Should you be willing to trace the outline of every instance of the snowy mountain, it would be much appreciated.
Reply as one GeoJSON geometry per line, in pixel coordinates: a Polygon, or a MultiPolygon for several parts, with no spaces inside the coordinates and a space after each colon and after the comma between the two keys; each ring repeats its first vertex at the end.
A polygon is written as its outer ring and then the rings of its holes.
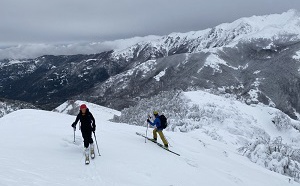
{"type": "Polygon", "coordinates": [[[141,37],[137,37],[125,39],[121,39],[112,41],[97,42],[89,43],[75,43],[60,45],[61,44],[56,45],[46,44],[31,44],[12,46],[0,48],[0,60],[5,59],[30,59],[45,55],[65,55],[88,54],[93,54],[111,50],[121,50],[131,46],[137,43],[142,41],[154,39],[160,37],[151,35],[149,36],[141,37]]]}
{"type": "Polygon", "coordinates": [[[176,33],[154,40],[139,43],[127,49],[119,51],[114,51],[112,55],[121,61],[125,59],[130,66],[128,70],[111,77],[104,82],[98,84],[89,91],[88,96],[80,95],[85,99],[119,109],[128,105],[133,105],[136,97],[148,97],[156,94],[161,91],[177,89],[188,90],[203,88],[225,93],[232,93],[249,104],[256,103],[261,103],[279,108],[295,119],[300,109],[299,104],[299,60],[298,56],[300,48],[299,36],[300,22],[300,17],[297,11],[292,10],[279,15],[259,16],[240,19],[232,23],[223,24],[211,29],[197,32],[191,32],[183,34],[176,33]]]}
{"type": "Polygon", "coordinates": [[[115,110],[98,105],[84,101],[78,100],[69,100],[59,106],[53,110],[55,112],[72,115],[77,116],[78,112],[79,114],[79,109],[81,104],[85,104],[95,112],[100,113],[104,112],[109,113],[110,113],[109,118],[102,118],[106,120],[111,119],[111,114],[112,116],[116,115],[120,115],[120,112],[115,110]]]}
{"type": "Polygon", "coordinates": [[[38,109],[33,105],[28,103],[17,101],[10,100],[4,99],[0,99],[0,118],[7,114],[8,114],[17,110],[24,109],[38,109]]]}
{"type": "MultiPolygon", "coordinates": [[[[0,154],[0,185],[67,185],[153,185],[153,181],[159,185],[193,185],[227,186],[254,185],[261,186],[270,185],[279,186],[299,184],[290,178],[268,170],[252,162],[237,152],[235,142],[241,134],[234,132],[234,128],[240,129],[247,133],[247,129],[252,127],[252,125],[243,124],[243,120],[250,120],[262,113],[272,110],[272,108],[255,107],[251,108],[247,105],[202,92],[189,92],[184,94],[195,104],[203,105],[218,102],[221,110],[229,109],[228,112],[238,112],[242,118],[238,125],[233,118],[231,126],[229,117],[224,123],[213,123],[198,130],[188,133],[166,131],[165,134],[173,150],[181,154],[180,158],[166,151],[151,142],[146,143],[142,137],[136,135],[135,132],[145,133],[146,127],[127,125],[120,123],[113,123],[107,120],[113,117],[112,109],[105,110],[102,106],[100,111],[97,106],[87,103],[96,120],[97,128],[96,133],[101,155],[96,157],[89,165],[84,165],[83,145],[80,132],[76,131],[75,143],[73,143],[73,131],[70,125],[75,120],[74,116],[54,112],[31,110],[20,110],[9,114],[0,119],[0,134],[2,138],[0,145],[6,152],[0,154]],[[223,139],[213,138],[209,132],[205,133],[203,128],[210,128],[221,128],[214,133],[221,135],[223,139]],[[7,131],[14,131],[14,136],[6,132],[7,131]],[[208,99],[202,102],[203,96],[208,99]]],[[[256,125],[265,129],[276,136],[276,130],[269,121],[262,124],[259,116],[256,125]]],[[[290,137],[295,137],[299,134],[293,132],[290,137]]],[[[284,141],[290,136],[284,135],[284,141]]],[[[68,108],[63,105],[59,108],[68,108]]],[[[267,121],[269,117],[263,120],[267,121]]]]}
{"type": "MultiPolygon", "coordinates": [[[[128,48],[116,50],[113,55],[129,59],[142,54],[145,57],[157,56],[162,57],[182,53],[194,53],[201,52],[205,49],[217,48],[227,46],[234,46],[241,42],[247,42],[253,40],[262,39],[271,40],[284,39],[281,37],[292,37],[285,39],[290,40],[299,41],[300,37],[299,35],[300,29],[300,18],[299,20],[300,13],[295,10],[290,10],[281,14],[275,14],[263,16],[255,16],[247,18],[242,18],[230,23],[225,23],[209,29],[198,31],[194,31],[186,33],[173,33],[166,36],[162,36],[161,38],[154,39],[147,41],[142,41],[128,48]]],[[[268,47],[272,47],[272,43],[271,45],[268,47]]]]}
{"type": "Polygon", "coordinates": [[[51,110],[67,100],[71,99],[78,100],[85,100],[120,110],[129,106],[135,105],[139,99],[155,95],[161,91],[180,89],[184,90],[203,89],[209,89],[213,92],[229,93],[235,95],[249,104],[256,103],[261,103],[275,107],[296,118],[300,111],[299,100],[299,71],[300,67],[299,62],[300,40],[299,36],[300,24],[300,15],[295,9],[279,14],[242,18],[231,23],[225,23],[209,29],[185,33],[173,33],[169,35],[160,37],[148,37],[123,41],[124,45],[114,50],[97,54],[65,56],[45,56],[28,60],[1,60],[0,65],[0,96],[7,98],[27,101],[46,109],[51,110]]]}

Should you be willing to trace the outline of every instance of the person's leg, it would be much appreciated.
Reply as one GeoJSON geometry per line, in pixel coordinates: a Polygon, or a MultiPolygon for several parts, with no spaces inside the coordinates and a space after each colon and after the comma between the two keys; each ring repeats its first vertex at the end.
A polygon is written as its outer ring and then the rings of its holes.
{"type": "Polygon", "coordinates": [[[161,140],[162,140],[164,145],[167,147],[168,147],[168,143],[167,140],[166,140],[164,135],[162,131],[158,130],[160,131],[157,131],[160,136],[161,140]]]}
{"type": "Polygon", "coordinates": [[[155,140],[156,142],[157,138],[157,129],[156,127],[153,131],[153,140],[155,140]]]}
{"type": "Polygon", "coordinates": [[[89,147],[90,140],[91,136],[90,136],[88,131],[83,131],[82,129],[81,133],[82,131],[82,135],[84,142],[84,147],[87,148],[89,147]]]}
{"type": "Polygon", "coordinates": [[[88,131],[87,134],[88,143],[91,144],[93,143],[92,132],[93,131],[88,131]]]}
{"type": "Polygon", "coordinates": [[[91,153],[94,153],[94,145],[92,135],[92,131],[88,132],[90,133],[89,136],[89,141],[90,149],[91,153]]]}
{"type": "Polygon", "coordinates": [[[90,138],[89,140],[90,136],[89,138],[90,134],[89,136],[88,131],[85,131],[81,130],[83,139],[84,141],[84,152],[86,157],[90,156],[89,155],[89,148],[88,150],[89,146],[89,144],[90,138]]]}

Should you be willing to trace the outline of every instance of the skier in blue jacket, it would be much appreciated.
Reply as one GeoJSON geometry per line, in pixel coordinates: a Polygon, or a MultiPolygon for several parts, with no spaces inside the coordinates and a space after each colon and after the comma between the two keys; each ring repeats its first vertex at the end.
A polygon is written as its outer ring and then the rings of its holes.
{"type": "Polygon", "coordinates": [[[159,134],[161,139],[163,142],[165,147],[168,148],[168,143],[163,133],[163,129],[161,125],[161,122],[159,117],[160,117],[157,111],[153,111],[154,117],[155,115],[155,119],[152,123],[148,118],[147,121],[150,125],[155,126],[155,129],[153,131],[153,141],[157,142],[157,133],[159,134]]]}

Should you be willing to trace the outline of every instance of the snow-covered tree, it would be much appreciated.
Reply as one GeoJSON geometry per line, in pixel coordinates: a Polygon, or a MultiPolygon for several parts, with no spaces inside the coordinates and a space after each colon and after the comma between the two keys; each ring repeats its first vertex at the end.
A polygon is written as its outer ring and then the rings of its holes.
{"type": "Polygon", "coordinates": [[[291,124],[291,120],[287,115],[280,111],[276,112],[274,117],[272,121],[275,125],[277,129],[281,131],[284,130],[290,129],[292,127],[291,124]]]}
{"type": "Polygon", "coordinates": [[[36,107],[28,103],[15,100],[0,99],[0,118],[4,116],[5,115],[17,110],[24,109],[37,109],[36,107]]]}
{"type": "Polygon", "coordinates": [[[294,178],[295,181],[299,181],[300,169],[300,149],[294,149],[288,145],[283,143],[283,140],[281,136],[279,136],[272,140],[266,139],[259,139],[245,146],[238,149],[244,155],[248,157],[251,161],[263,166],[272,171],[289,176],[294,178]]]}
{"type": "Polygon", "coordinates": [[[196,129],[200,128],[204,125],[223,123],[226,118],[230,117],[230,113],[225,112],[216,105],[211,103],[203,105],[200,109],[199,105],[191,104],[189,100],[184,96],[182,91],[175,90],[171,91],[162,92],[159,94],[150,98],[140,100],[137,105],[129,108],[123,109],[121,112],[121,116],[115,116],[111,121],[117,122],[126,123],[134,125],[146,126],[146,120],[149,115],[153,117],[152,112],[156,109],[160,114],[164,114],[168,120],[168,125],[167,130],[176,131],[187,132],[196,129]]]}

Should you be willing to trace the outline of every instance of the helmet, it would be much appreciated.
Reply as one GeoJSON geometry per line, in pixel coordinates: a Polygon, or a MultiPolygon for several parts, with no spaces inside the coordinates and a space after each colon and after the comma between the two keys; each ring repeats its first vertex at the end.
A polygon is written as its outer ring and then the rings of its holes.
{"type": "Polygon", "coordinates": [[[84,104],[83,103],[80,107],[80,109],[86,109],[88,107],[84,104]]]}
{"type": "Polygon", "coordinates": [[[158,114],[158,111],[153,111],[153,114],[156,115],[158,114]]]}

